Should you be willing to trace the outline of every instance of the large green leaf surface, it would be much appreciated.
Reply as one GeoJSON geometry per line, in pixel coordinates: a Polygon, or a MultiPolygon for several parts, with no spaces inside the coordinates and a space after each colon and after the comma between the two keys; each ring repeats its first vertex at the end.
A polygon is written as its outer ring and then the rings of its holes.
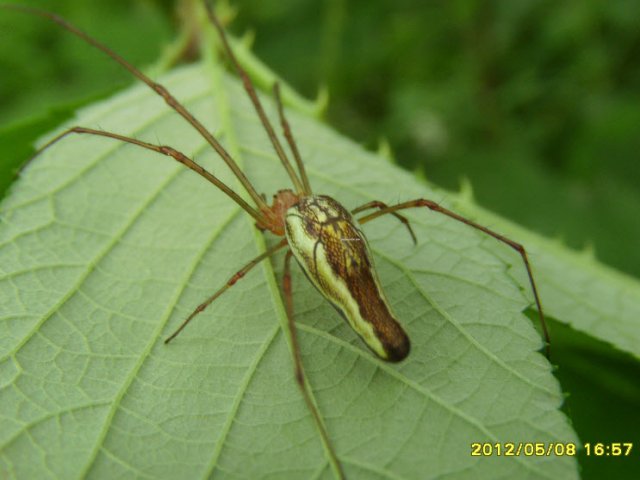
{"type": "MultiPolygon", "coordinates": [[[[161,341],[205,298],[275,239],[258,233],[250,217],[214,187],[170,159],[107,139],[77,135],[58,144],[32,163],[1,206],[0,253],[0,473],[11,478],[260,478],[333,478],[333,473],[310,415],[295,384],[280,286],[282,254],[260,265],[204,312],[168,347],[161,341]]],[[[407,212],[419,239],[417,247],[394,218],[383,218],[365,225],[385,291],[412,340],[411,356],[395,366],[376,359],[298,270],[294,267],[294,301],[303,359],[315,399],[348,477],[403,479],[454,478],[575,478],[579,474],[573,457],[471,457],[471,442],[578,442],[565,416],[558,410],[564,397],[547,360],[539,353],[541,338],[523,312],[532,302],[527,285],[521,283],[519,257],[501,244],[445,217],[425,211],[407,212]]],[[[230,149],[257,188],[268,195],[290,185],[240,85],[210,64],[178,70],[161,79],[230,149]]],[[[431,190],[380,157],[367,152],[312,119],[291,112],[290,118],[315,191],[333,196],[350,208],[375,199],[390,202],[428,196],[447,204],[446,195],[431,190]]],[[[139,86],[83,110],[73,122],[173,146],[193,156],[239,191],[239,187],[222,163],[195,132],[148,90],[139,86]]],[[[559,311],[545,265],[538,267],[548,308],[559,311]]],[[[561,284],[572,275],[564,270],[554,281],[561,284]]]]}

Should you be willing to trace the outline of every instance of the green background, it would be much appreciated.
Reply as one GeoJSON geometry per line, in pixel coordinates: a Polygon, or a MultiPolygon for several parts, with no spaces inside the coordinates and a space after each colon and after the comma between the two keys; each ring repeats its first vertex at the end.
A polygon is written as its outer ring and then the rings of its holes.
{"type": "MultiPolygon", "coordinates": [[[[546,235],[560,237],[577,249],[593,244],[598,259],[633,276],[640,277],[640,251],[635,247],[640,234],[640,170],[637,165],[640,148],[640,31],[637,27],[640,3],[632,1],[474,1],[402,2],[257,0],[237,2],[238,16],[231,29],[239,34],[251,28],[256,34],[254,52],[299,91],[312,98],[323,84],[331,92],[326,122],[372,149],[386,138],[399,164],[446,188],[457,189],[461,178],[469,178],[479,204],[546,235]]],[[[5,155],[0,181],[9,182],[12,166],[28,155],[29,142],[58,123],[79,105],[108,94],[131,81],[121,69],[58,28],[36,18],[1,11],[0,15],[0,146],[5,155]]],[[[565,392],[591,391],[589,404],[573,403],[570,395],[565,408],[583,442],[635,441],[636,456],[640,451],[638,414],[640,369],[637,362],[556,323],[552,325],[554,360],[565,392]]],[[[96,2],[62,1],[27,2],[61,14],[139,65],[154,63],[179,27],[172,2],[137,1],[96,2]]],[[[584,478],[637,476],[639,470],[631,460],[581,457],[584,478]]]]}

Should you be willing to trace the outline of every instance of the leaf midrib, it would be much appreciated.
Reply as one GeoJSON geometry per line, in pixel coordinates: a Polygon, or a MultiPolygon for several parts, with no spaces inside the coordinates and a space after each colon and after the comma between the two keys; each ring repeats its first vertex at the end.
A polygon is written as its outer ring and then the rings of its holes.
{"type": "MultiPolygon", "coordinates": [[[[245,166],[243,161],[242,148],[237,139],[232,114],[233,110],[224,84],[226,75],[209,60],[207,66],[214,84],[215,91],[220,93],[217,96],[219,114],[223,132],[227,141],[227,149],[241,169],[245,166]]],[[[274,309],[279,321],[279,326],[283,333],[287,331],[288,321],[270,258],[262,262],[262,270],[266,283],[271,291],[270,297],[274,300],[274,309]]],[[[245,216],[256,244],[256,250],[263,253],[266,249],[265,236],[257,230],[251,217],[245,216]]],[[[325,453],[325,461],[331,464],[332,460],[328,453],[328,446],[324,444],[324,440],[314,425],[314,430],[323,445],[325,453]]],[[[221,454],[225,442],[221,442],[217,457],[212,456],[212,465],[208,473],[212,474],[215,468],[215,462],[221,454]]],[[[249,375],[250,379],[259,367],[265,355],[259,355],[252,367],[256,370],[249,375]]],[[[309,395],[313,403],[318,406],[313,389],[309,389],[309,395]]],[[[246,390],[242,390],[237,400],[239,410],[246,390]]],[[[284,335],[290,349],[293,348],[289,335],[284,335]]],[[[320,420],[326,424],[322,412],[318,409],[320,420]]],[[[247,193],[240,187],[242,197],[247,199],[247,193]]],[[[241,186],[240,181],[235,179],[236,186],[241,186]]],[[[333,464],[333,470],[338,470],[337,466],[333,464]]],[[[265,352],[271,344],[272,340],[270,340],[265,352]]],[[[233,419],[228,423],[231,424],[233,419]]]]}

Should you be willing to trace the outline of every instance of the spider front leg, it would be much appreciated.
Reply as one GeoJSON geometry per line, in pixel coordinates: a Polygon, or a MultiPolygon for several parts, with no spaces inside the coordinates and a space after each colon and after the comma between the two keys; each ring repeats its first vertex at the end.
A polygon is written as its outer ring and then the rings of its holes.
{"type": "MultiPolygon", "coordinates": [[[[388,205],[383,202],[379,201],[372,201],[355,208],[350,212],[355,215],[360,212],[374,208],[378,208],[380,210],[389,209],[388,205]]],[[[391,214],[403,223],[409,232],[415,246],[417,243],[417,239],[408,219],[402,215],[399,214],[393,211],[387,212],[391,214]]],[[[362,223],[361,219],[357,220],[362,223]]],[[[368,218],[366,216],[361,218],[368,218]]]]}
{"type": "Polygon", "coordinates": [[[376,212],[366,215],[358,220],[362,224],[387,214],[396,214],[397,211],[411,208],[424,207],[447,216],[483,232],[501,242],[507,245],[519,253],[524,263],[537,307],[546,345],[546,357],[550,358],[550,338],[546,324],[542,307],[538,292],[526,251],[524,246],[490,229],[437,204],[436,202],[426,199],[418,199],[410,201],[404,202],[395,205],[382,208],[376,212]]]}
{"type": "Polygon", "coordinates": [[[290,337],[291,351],[293,359],[295,376],[296,382],[301,391],[308,408],[311,412],[315,423],[321,437],[323,445],[329,458],[332,467],[337,478],[343,480],[345,477],[341,464],[334,449],[323,421],[316,405],[313,400],[309,385],[306,380],[298,341],[294,319],[293,304],[292,285],[290,269],[290,262],[292,255],[292,251],[288,249],[284,261],[283,288],[284,300],[288,323],[288,332],[290,337]]]}

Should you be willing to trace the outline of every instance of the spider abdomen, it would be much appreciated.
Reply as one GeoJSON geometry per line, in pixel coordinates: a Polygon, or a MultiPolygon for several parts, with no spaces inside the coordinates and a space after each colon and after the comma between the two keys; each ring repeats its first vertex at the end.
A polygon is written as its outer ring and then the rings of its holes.
{"type": "Polygon", "coordinates": [[[320,195],[305,197],[286,211],[285,232],[291,250],[307,276],[320,293],[332,303],[371,350],[384,360],[395,362],[403,360],[410,352],[410,340],[392,313],[388,302],[380,285],[367,241],[352,215],[340,203],[328,196],[320,195]]]}

